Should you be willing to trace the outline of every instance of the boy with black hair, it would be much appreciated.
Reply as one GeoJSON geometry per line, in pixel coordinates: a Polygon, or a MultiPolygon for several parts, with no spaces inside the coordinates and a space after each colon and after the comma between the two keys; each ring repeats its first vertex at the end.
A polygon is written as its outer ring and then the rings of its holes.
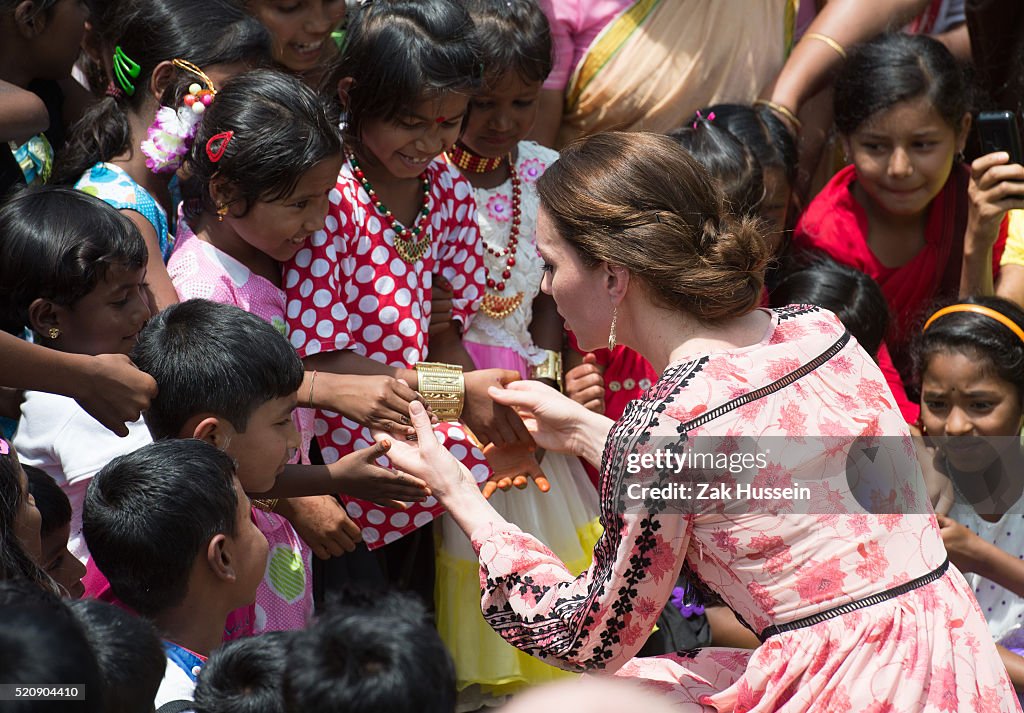
{"type": "Polygon", "coordinates": [[[77,599],[85,592],[82,580],[87,568],[68,550],[72,513],[71,505],[67,496],[53,478],[40,468],[21,464],[28,479],[29,488],[41,517],[41,552],[40,567],[60,585],[69,597],[77,599]]]}
{"type": "Polygon", "coordinates": [[[132,615],[120,608],[97,600],[86,599],[69,602],[68,607],[82,629],[96,659],[104,686],[104,713],[137,713],[151,710],[166,669],[166,659],[160,639],[152,625],[144,619],[132,615]]]}
{"type": "Polygon", "coordinates": [[[283,684],[289,647],[294,632],[269,632],[260,635],[228,643],[215,652],[201,672],[195,691],[195,713],[284,713],[283,684]]]}
{"type": "Polygon", "coordinates": [[[191,699],[196,678],[210,652],[221,643],[228,614],[253,602],[267,563],[267,542],[251,519],[249,501],[237,479],[233,459],[215,447],[194,439],[159,441],[111,461],[94,477],[86,495],[82,529],[94,560],[108,579],[113,593],[136,612],[151,619],[162,634],[168,663],[156,700],[157,707],[170,700],[191,699]]]}
{"type": "Polygon", "coordinates": [[[408,594],[392,592],[383,596],[353,595],[333,607],[305,631],[293,634],[284,688],[286,711],[290,713],[332,713],[339,710],[348,713],[453,713],[456,699],[454,663],[419,600],[408,594]]]}

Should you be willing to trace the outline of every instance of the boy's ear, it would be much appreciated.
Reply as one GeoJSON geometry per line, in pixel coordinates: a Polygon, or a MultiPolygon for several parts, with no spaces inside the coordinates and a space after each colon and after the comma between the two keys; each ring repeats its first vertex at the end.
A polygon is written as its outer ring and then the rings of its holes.
{"type": "Polygon", "coordinates": [[[28,312],[29,324],[33,331],[47,337],[51,329],[60,330],[63,308],[49,300],[37,298],[30,304],[28,312]]]}
{"type": "Polygon", "coordinates": [[[232,554],[229,548],[229,542],[226,535],[218,533],[209,541],[207,549],[207,562],[211,571],[217,578],[227,582],[234,582],[236,578],[232,554]]]}
{"type": "Polygon", "coordinates": [[[15,6],[13,13],[15,28],[24,39],[30,40],[39,36],[45,31],[47,23],[46,12],[38,9],[34,0],[23,0],[15,6]]]}
{"type": "Polygon", "coordinates": [[[182,430],[181,438],[194,438],[213,445],[222,451],[226,450],[235,432],[228,422],[216,416],[201,414],[188,420],[182,430]]]}

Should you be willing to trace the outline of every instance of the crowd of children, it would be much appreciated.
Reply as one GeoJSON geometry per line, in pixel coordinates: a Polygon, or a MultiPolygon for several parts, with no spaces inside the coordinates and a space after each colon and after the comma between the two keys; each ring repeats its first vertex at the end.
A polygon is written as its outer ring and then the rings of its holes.
{"type": "MultiPolygon", "coordinates": [[[[313,711],[472,710],[501,703],[532,686],[571,675],[504,642],[482,615],[479,553],[425,481],[390,462],[389,449],[417,438],[410,405],[426,408],[436,435],[505,518],[538,539],[575,574],[588,571],[603,528],[597,470],[574,456],[538,448],[523,413],[492,398],[493,389],[520,380],[537,380],[616,420],[661,376],[640,354],[615,342],[615,319],[607,347],[584,352],[541,282],[550,271],[536,244],[542,202],[536,185],[560,153],[532,139],[554,56],[549,4],[535,0],[0,0],[0,137],[0,254],[0,646],[22,653],[0,667],[0,683],[75,681],[89,690],[78,710],[313,711]]],[[[877,395],[923,435],[918,451],[950,561],[968,576],[1016,690],[1024,693],[1024,526],[1024,486],[1019,478],[1024,407],[1024,311],[1000,266],[1024,263],[1024,167],[1007,150],[981,155],[971,140],[976,96],[962,67],[944,45],[922,34],[892,32],[852,48],[812,32],[843,58],[833,80],[835,133],[846,159],[814,196],[802,193],[800,117],[785,105],[751,96],[707,104],[667,134],[703,167],[705,179],[731,216],[756,224],[772,257],[759,301],[765,309],[808,303],[833,311],[885,375],[889,391],[877,395]]],[[[683,571],[643,655],[711,644],[755,648],[759,643],[730,609],[711,595],[700,601],[683,571]]],[[[712,296],[728,286],[708,282],[692,288],[712,296]]]]}

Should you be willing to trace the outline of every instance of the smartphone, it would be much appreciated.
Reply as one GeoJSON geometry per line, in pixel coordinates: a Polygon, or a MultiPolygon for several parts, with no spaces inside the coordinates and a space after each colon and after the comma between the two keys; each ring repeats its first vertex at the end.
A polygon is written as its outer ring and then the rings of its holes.
{"type": "Polygon", "coordinates": [[[1024,164],[1024,154],[1021,149],[1021,138],[1015,113],[1008,111],[991,111],[979,113],[976,124],[981,147],[981,155],[1005,150],[1010,156],[1010,163],[1024,164]]]}

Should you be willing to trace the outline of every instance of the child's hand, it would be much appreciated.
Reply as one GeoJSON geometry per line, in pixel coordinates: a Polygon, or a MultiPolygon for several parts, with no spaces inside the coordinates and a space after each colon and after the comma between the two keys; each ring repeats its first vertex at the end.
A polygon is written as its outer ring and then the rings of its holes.
{"type": "Polygon", "coordinates": [[[482,444],[492,443],[498,446],[517,444],[534,445],[533,440],[522,420],[514,410],[494,402],[487,391],[490,386],[501,387],[511,382],[520,380],[519,374],[514,371],[502,369],[485,369],[466,372],[464,376],[465,384],[465,401],[461,419],[476,435],[482,444]]]}
{"type": "Polygon", "coordinates": [[[978,535],[956,521],[944,515],[936,515],[940,530],[950,561],[964,573],[974,571],[977,560],[977,549],[980,539],[978,535]]]}
{"type": "Polygon", "coordinates": [[[313,496],[281,500],[276,511],[289,521],[301,538],[307,543],[318,558],[325,559],[353,551],[362,539],[359,527],[350,519],[341,503],[332,496],[313,496]]]}
{"type": "Polygon", "coordinates": [[[149,406],[151,399],[157,395],[156,382],[151,376],[137,369],[128,357],[120,354],[114,355],[107,354],[90,357],[82,376],[77,378],[70,384],[66,394],[73,397],[80,406],[104,426],[123,438],[128,435],[127,422],[135,422],[149,406]]]}
{"type": "Polygon", "coordinates": [[[551,489],[549,482],[537,462],[531,448],[524,444],[519,444],[500,447],[492,444],[483,447],[483,452],[487,459],[493,473],[482,488],[483,495],[488,499],[498,488],[506,492],[513,486],[522,489],[528,488],[529,480],[533,479],[540,492],[547,492],[551,489]]]}
{"type": "Polygon", "coordinates": [[[453,311],[452,307],[453,289],[446,279],[439,274],[433,275],[431,298],[431,317],[427,336],[432,337],[437,334],[453,327],[453,311]]]}
{"type": "Polygon", "coordinates": [[[976,248],[988,249],[997,241],[1001,222],[1008,210],[1024,208],[1024,166],[1009,163],[1009,154],[1005,152],[997,152],[977,158],[971,165],[971,178],[968,191],[969,197],[969,214],[966,235],[976,248]]]}
{"type": "Polygon", "coordinates": [[[569,370],[565,377],[565,394],[588,409],[592,411],[603,415],[605,410],[605,388],[603,378],[603,371],[597,364],[596,356],[592,353],[587,353],[583,359],[583,363],[569,370]]]}
{"type": "Polygon", "coordinates": [[[397,436],[410,436],[415,434],[408,417],[408,404],[414,400],[423,401],[421,396],[403,381],[384,375],[353,375],[318,372],[314,385],[316,403],[329,410],[335,411],[367,428],[391,433],[397,436]]]}
{"type": "Polygon", "coordinates": [[[432,494],[424,481],[409,474],[394,471],[375,464],[376,459],[387,454],[392,444],[390,440],[384,439],[373,445],[346,455],[328,467],[340,493],[370,501],[383,506],[398,509],[405,509],[407,502],[420,502],[432,494]]]}

